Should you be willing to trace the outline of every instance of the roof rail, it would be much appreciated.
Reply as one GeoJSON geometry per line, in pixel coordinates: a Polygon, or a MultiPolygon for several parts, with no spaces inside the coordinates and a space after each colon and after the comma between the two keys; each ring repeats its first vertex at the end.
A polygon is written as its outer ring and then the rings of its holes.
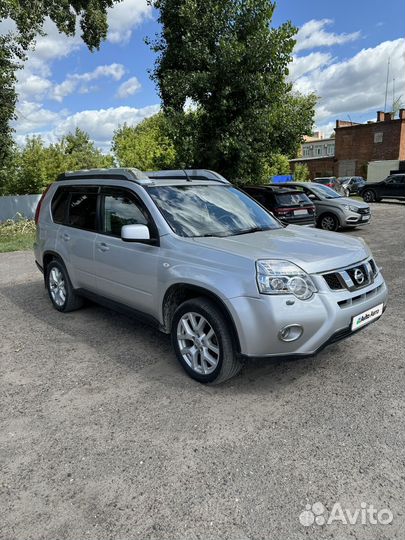
{"type": "Polygon", "coordinates": [[[89,169],[74,171],[69,171],[59,175],[56,181],[73,180],[104,179],[102,178],[109,179],[126,180],[134,182],[141,185],[151,184],[152,182],[146,174],[138,169],[134,168],[100,168],[96,169],[89,169]]]}
{"type": "Polygon", "coordinates": [[[168,179],[172,180],[174,179],[183,180],[185,179],[189,181],[196,180],[208,180],[215,181],[219,182],[223,184],[230,184],[230,182],[217,172],[209,170],[203,169],[181,169],[177,170],[172,170],[150,171],[145,173],[151,179],[168,179]]]}

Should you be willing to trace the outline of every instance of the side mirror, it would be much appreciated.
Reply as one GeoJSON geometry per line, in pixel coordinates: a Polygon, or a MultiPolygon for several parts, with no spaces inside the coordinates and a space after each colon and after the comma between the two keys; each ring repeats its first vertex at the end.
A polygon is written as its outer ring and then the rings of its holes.
{"type": "Polygon", "coordinates": [[[150,240],[150,234],[149,229],[146,225],[138,224],[133,224],[129,225],[124,225],[121,229],[121,239],[128,242],[139,242],[146,241],[150,240]]]}

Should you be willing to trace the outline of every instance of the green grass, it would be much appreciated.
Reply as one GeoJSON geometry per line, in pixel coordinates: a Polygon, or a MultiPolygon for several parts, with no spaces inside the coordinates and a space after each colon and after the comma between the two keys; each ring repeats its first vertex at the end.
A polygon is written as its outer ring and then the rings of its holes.
{"type": "Polygon", "coordinates": [[[0,224],[0,253],[22,250],[28,250],[32,249],[35,236],[35,224],[33,220],[28,220],[21,218],[16,221],[8,220],[0,224]]]}

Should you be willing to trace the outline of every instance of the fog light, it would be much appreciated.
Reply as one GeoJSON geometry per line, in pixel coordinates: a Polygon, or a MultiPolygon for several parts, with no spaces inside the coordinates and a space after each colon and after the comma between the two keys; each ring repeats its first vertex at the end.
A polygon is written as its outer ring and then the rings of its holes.
{"type": "Polygon", "coordinates": [[[285,327],[281,330],[280,331],[278,335],[279,339],[285,342],[290,342],[294,341],[298,339],[302,336],[303,332],[303,328],[302,326],[297,324],[292,324],[294,325],[289,325],[285,327]]]}

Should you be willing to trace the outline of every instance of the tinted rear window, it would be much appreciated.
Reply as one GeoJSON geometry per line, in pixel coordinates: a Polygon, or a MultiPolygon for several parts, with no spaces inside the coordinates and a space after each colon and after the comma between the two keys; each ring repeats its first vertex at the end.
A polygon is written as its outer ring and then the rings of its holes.
{"type": "Polygon", "coordinates": [[[69,193],[65,190],[59,188],[56,192],[52,201],[51,210],[54,223],[61,224],[64,222],[66,205],[68,199],[69,193]]]}
{"type": "Polygon", "coordinates": [[[286,194],[280,194],[276,195],[276,199],[277,203],[281,206],[291,206],[303,204],[311,204],[311,202],[305,194],[301,193],[293,193],[289,194],[285,193],[286,194]]]}
{"type": "Polygon", "coordinates": [[[68,220],[67,225],[96,232],[97,194],[78,193],[71,193],[68,216],[68,220]]]}

